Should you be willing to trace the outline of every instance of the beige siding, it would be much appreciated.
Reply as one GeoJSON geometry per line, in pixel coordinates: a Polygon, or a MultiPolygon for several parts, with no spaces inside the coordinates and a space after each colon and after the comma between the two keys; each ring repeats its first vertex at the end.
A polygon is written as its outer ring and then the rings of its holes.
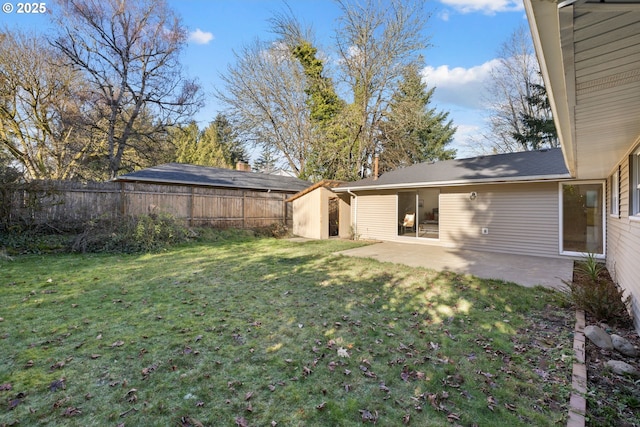
{"type": "Polygon", "coordinates": [[[356,231],[357,237],[361,239],[380,240],[393,240],[397,238],[397,215],[396,210],[397,200],[395,192],[379,193],[363,192],[365,193],[358,193],[357,202],[352,204],[352,206],[357,205],[357,210],[352,218],[357,218],[357,224],[356,231]]]}
{"type": "Polygon", "coordinates": [[[341,195],[339,201],[339,237],[344,239],[348,239],[353,237],[353,233],[351,221],[351,208],[350,204],[351,200],[349,195],[341,195]]]}
{"type": "Polygon", "coordinates": [[[293,234],[299,236],[309,238],[318,239],[322,238],[321,232],[322,200],[320,191],[314,190],[293,201],[293,234]]]}
{"type": "MultiPolygon", "coordinates": [[[[629,218],[630,187],[629,178],[629,161],[627,157],[620,163],[620,216],[616,217],[608,215],[607,228],[607,267],[615,281],[632,296],[632,306],[633,316],[636,323],[636,329],[640,331],[640,221],[629,218]]],[[[610,200],[611,189],[609,185],[607,199],[610,200]]]]}
{"type": "Polygon", "coordinates": [[[543,183],[499,184],[440,188],[439,205],[439,240],[404,237],[397,237],[397,193],[391,191],[383,193],[364,192],[358,193],[357,204],[357,229],[359,238],[417,242],[479,250],[545,256],[559,256],[559,243],[558,186],[557,182],[543,183]],[[469,194],[474,190],[477,194],[476,200],[470,200],[469,194]],[[489,234],[482,234],[481,228],[488,228],[489,234]]]}
{"type": "Polygon", "coordinates": [[[443,244],[470,249],[543,256],[559,256],[559,246],[558,183],[532,183],[455,187],[441,189],[440,200],[440,239],[443,244]],[[471,190],[478,194],[474,201],[469,198],[471,190]],[[482,228],[488,229],[488,234],[482,234],[482,228]]]}

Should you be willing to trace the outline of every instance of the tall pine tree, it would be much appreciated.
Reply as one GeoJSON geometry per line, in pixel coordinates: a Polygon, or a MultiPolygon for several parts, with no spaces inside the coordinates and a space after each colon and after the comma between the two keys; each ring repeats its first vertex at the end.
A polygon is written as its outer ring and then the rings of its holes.
{"type": "Polygon", "coordinates": [[[437,111],[429,106],[435,88],[427,90],[427,85],[423,82],[417,65],[410,65],[405,68],[402,78],[393,94],[390,106],[390,110],[382,127],[382,137],[378,146],[378,150],[380,154],[380,171],[390,170],[403,166],[426,161],[445,160],[454,158],[457,150],[446,147],[451,143],[456,130],[448,116],[448,112],[437,111]]]}

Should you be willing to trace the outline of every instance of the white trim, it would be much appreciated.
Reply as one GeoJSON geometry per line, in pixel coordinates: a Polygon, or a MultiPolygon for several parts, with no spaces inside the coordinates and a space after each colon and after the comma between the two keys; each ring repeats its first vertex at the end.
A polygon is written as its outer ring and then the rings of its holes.
{"type": "Polygon", "coordinates": [[[498,180],[494,178],[490,178],[467,180],[439,181],[428,182],[406,183],[380,185],[364,186],[334,187],[332,190],[336,192],[362,191],[367,190],[387,190],[398,189],[396,190],[433,187],[442,187],[463,186],[473,184],[498,184],[521,183],[527,183],[550,182],[561,180],[572,180],[570,174],[560,174],[554,175],[530,176],[498,180]]]}
{"type": "Polygon", "coordinates": [[[606,208],[606,180],[586,180],[584,181],[560,182],[558,184],[558,194],[559,236],[559,247],[558,245],[560,255],[574,256],[585,256],[586,252],[564,251],[563,244],[564,231],[563,228],[563,185],[601,184],[602,188],[602,197],[601,201],[602,205],[602,253],[595,254],[596,258],[601,259],[606,259],[606,235],[607,237],[606,228],[607,221],[606,208]]]}
{"type": "Polygon", "coordinates": [[[610,201],[611,205],[609,211],[610,216],[616,218],[620,218],[620,170],[619,165],[611,176],[610,179],[611,184],[610,193],[611,196],[610,201]]]}

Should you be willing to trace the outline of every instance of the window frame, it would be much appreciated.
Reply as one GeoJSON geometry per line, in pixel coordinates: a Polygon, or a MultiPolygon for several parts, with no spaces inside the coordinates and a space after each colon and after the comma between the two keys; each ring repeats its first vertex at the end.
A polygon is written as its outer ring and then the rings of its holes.
{"type": "Polygon", "coordinates": [[[617,218],[620,218],[620,167],[618,166],[612,175],[610,179],[610,192],[611,190],[610,199],[610,216],[617,218]]]}
{"type": "Polygon", "coordinates": [[[629,218],[636,220],[640,220],[640,147],[630,155],[629,162],[629,218]]]}

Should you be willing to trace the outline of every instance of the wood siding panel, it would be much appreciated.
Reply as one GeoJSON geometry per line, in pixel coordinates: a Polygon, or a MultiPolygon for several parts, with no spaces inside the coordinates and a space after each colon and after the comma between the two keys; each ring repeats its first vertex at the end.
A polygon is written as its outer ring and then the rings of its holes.
{"type": "Polygon", "coordinates": [[[607,267],[613,278],[632,298],[631,309],[633,313],[636,329],[640,331],[640,264],[639,260],[640,248],[640,220],[629,218],[629,199],[630,195],[629,182],[629,161],[627,157],[620,163],[620,213],[619,217],[607,215],[607,267]]]}
{"type": "Polygon", "coordinates": [[[559,256],[558,183],[528,183],[526,184],[513,184],[457,187],[442,188],[440,196],[440,240],[443,245],[479,250],[541,256],[559,256]],[[470,191],[474,191],[478,194],[475,200],[470,200],[470,191]],[[488,228],[488,234],[482,234],[482,228],[488,228]]]}
{"type": "Polygon", "coordinates": [[[321,193],[314,190],[293,201],[293,234],[298,236],[315,239],[321,239],[320,221],[321,205],[320,206],[321,193]]]}

